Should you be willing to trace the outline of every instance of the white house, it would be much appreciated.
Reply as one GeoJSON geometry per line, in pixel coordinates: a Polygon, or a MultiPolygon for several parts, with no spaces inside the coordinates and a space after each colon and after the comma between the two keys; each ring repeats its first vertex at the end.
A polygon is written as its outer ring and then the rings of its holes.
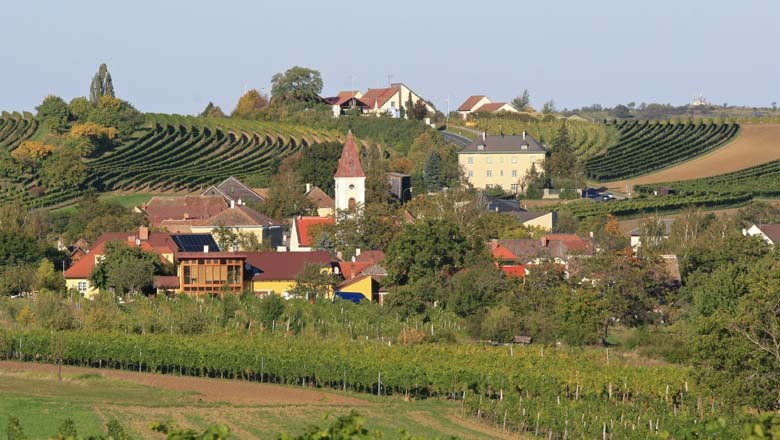
{"type": "Polygon", "coordinates": [[[760,225],[753,224],[749,229],[743,229],[743,235],[748,236],[758,236],[768,244],[773,245],[780,242],[780,224],[758,224],[760,225]]]}
{"type": "Polygon", "coordinates": [[[458,114],[464,119],[466,119],[468,115],[474,112],[478,108],[486,104],[492,103],[490,99],[484,95],[473,95],[466,99],[457,110],[458,114]]]}
{"type": "Polygon", "coordinates": [[[395,117],[400,117],[400,110],[402,107],[405,109],[410,98],[414,106],[419,101],[424,102],[428,111],[432,114],[436,110],[424,99],[402,83],[393,83],[388,88],[370,89],[360,97],[360,101],[364,103],[367,107],[366,112],[377,114],[389,113],[395,117]]]}

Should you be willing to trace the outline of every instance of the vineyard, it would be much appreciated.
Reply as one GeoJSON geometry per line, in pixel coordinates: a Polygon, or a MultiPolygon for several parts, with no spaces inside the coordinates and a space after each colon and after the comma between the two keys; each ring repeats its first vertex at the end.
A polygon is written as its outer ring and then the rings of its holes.
{"type": "MultiPolygon", "coordinates": [[[[477,120],[477,129],[486,131],[494,134],[502,132],[506,134],[518,134],[525,131],[542,143],[554,149],[555,139],[563,121],[544,121],[533,119],[526,120],[504,116],[496,116],[480,115],[477,120]]],[[[606,146],[614,144],[618,139],[618,131],[613,126],[572,120],[566,122],[572,147],[577,155],[584,158],[590,157],[603,151],[606,146]]],[[[453,124],[459,122],[455,120],[453,124]]]]}
{"type": "Polygon", "coordinates": [[[65,364],[186,375],[229,378],[386,395],[402,395],[414,399],[443,398],[458,401],[463,411],[509,430],[536,434],[548,438],[594,438],[604,435],[613,438],[646,438],[663,432],[678,433],[714,417],[734,417],[727,403],[696,388],[684,367],[665,365],[641,366],[634,359],[599,349],[553,349],[540,346],[516,347],[490,347],[428,344],[405,346],[349,339],[328,339],[315,342],[308,338],[261,335],[237,337],[229,335],[182,336],[161,334],[141,335],[77,332],[66,332],[54,336],[48,331],[2,330],[0,334],[0,358],[53,363],[61,358],[65,364]]]}
{"type": "MultiPolygon", "coordinates": [[[[122,190],[155,192],[196,190],[220,181],[232,175],[240,178],[268,175],[274,162],[300,149],[313,144],[338,140],[339,133],[281,123],[199,118],[186,116],[150,114],[146,116],[146,125],[114,148],[86,161],[89,168],[89,178],[82,187],[47,193],[40,185],[36,174],[8,175],[0,191],[0,203],[17,201],[32,207],[51,206],[77,198],[85,188],[94,188],[100,191],[122,190]]],[[[32,115],[4,114],[0,124],[0,144],[10,152],[35,133],[38,125],[32,115]]]]}
{"type": "Polygon", "coordinates": [[[555,211],[567,211],[577,218],[584,218],[592,216],[603,216],[610,214],[619,217],[624,217],[645,214],[656,214],[673,212],[689,208],[714,209],[722,209],[744,205],[752,200],[752,194],[745,192],[728,192],[724,193],[710,192],[682,194],[662,197],[644,196],[625,200],[605,202],[595,202],[588,200],[584,200],[566,204],[559,204],[550,208],[555,211]]]}
{"type": "Polygon", "coordinates": [[[734,193],[747,193],[755,197],[780,197],[780,159],[738,171],[705,178],[649,185],[635,185],[635,190],[642,194],[650,194],[656,188],[660,186],[672,187],[678,194],[734,193]]]}
{"type": "Polygon", "coordinates": [[[588,177],[600,181],[616,180],[648,173],[687,160],[723,145],[733,139],[738,133],[740,126],[734,123],[680,123],[644,121],[622,121],[615,125],[619,132],[619,141],[613,146],[609,147],[605,153],[594,156],[585,161],[585,170],[588,177]]]}

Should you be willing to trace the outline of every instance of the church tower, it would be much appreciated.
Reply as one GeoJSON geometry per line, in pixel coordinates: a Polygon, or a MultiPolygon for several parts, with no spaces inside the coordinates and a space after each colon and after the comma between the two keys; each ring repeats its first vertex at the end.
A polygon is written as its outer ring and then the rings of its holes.
{"type": "Polygon", "coordinates": [[[365,181],[366,177],[360,162],[359,153],[352,134],[350,130],[343,148],[341,156],[338,162],[338,167],[334,177],[335,183],[335,210],[345,210],[357,206],[361,206],[365,204],[365,181]]]}

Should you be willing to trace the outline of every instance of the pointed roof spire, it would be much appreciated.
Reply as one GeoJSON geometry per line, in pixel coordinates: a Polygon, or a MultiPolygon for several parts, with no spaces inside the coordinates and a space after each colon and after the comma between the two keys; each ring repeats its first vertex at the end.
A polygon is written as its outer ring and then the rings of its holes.
{"type": "Polygon", "coordinates": [[[341,156],[338,162],[338,167],[334,178],[365,177],[365,175],[360,162],[359,153],[352,134],[351,129],[348,133],[346,141],[344,144],[341,156]]]}

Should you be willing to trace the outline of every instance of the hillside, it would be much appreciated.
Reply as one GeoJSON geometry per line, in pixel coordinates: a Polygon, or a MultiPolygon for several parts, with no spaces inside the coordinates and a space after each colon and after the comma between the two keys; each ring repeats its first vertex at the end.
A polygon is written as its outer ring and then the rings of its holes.
{"type": "Polygon", "coordinates": [[[764,124],[760,125],[742,125],[739,133],[735,139],[723,147],[673,167],[667,168],[657,172],[637,177],[606,183],[605,186],[616,191],[625,191],[627,185],[642,185],[710,177],[741,170],[766,163],[780,158],[780,124],[764,124]]]}
{"type": "Polygon", "coordinates": [[[683,162],[727,143],[739,132],[739,125],[732,123],[715,123],[711,122],[679,123],[651,121],[621,121],[616,124],[620,137],[618,142],[604,153],[592,157],[585,162],[585,171],[589,178],[600,181],[615,180],[635,176],[665,168],[675,163],[683,162]]]}
{"type": "MultiPolygon", "coordinates": [[[[147,114],[144,125],[112,148],[84,160],[88,167],[89,176],[84,185],[51,192],[42,187],[38,173],[6,172],[0,184],[0,203],[19,201],[29,206],[49,206],[64,203],[79,196],[85,189],[164,192],[169,191],[192,191],[220,181],[232,175],[242,178],[252,176],[256,178],[268,175],[276,161],[309,145],[337,140],[340,134],[329,130],[320,130],[284,123],[204,118],[174,115],[147,114]]],[[[4,114],[0,120],[0,145],[8,152],[13,152],[24,141],[36,135],[39,125],[31,115],[4,114]]]]}

